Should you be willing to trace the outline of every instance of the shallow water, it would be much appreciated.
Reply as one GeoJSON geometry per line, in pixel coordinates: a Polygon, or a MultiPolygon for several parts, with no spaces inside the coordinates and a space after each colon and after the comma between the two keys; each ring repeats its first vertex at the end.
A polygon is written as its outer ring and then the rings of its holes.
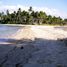
{"type": "Polygon", "coordinates": [[[3,37],[1,38],[6,37],[15,33],[22,27],[18,26],[10,26],[4,25],[0,25],[0,37],[3,37]]]}
{"type": "Polygon", "coordinates": [[[8,41],[8,37],[9,37],[17,32],[21,27],[22,26],[12,26],[4,25],[0,25],[0,43],[8,41]]]}

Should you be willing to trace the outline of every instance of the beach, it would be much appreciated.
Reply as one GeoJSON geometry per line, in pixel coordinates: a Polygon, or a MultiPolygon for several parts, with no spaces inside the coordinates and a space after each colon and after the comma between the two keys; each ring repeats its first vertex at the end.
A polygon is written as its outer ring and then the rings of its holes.
{"type": "Polygon", "coordinates": [[[17,40],[24,39],[30,39],[32,40],[36,38],[51,39],[56,40],[59,38],[62,39],[64,38],[67,38],[67,31],[64,29],[67,29],[67,27],[61,27],[47,26],[35,26],[31,25],[33,26],[24,26],[26,27],[19,29],[12,37],[15,39],[19,39],[17,40]]]}
{"type": "MultiPolygon", "coordinates": [[[[6,33],[8,34],[7,36],[4,34],[0,34],[1,35],[5,35],[5,39],[4,37],[2,38],[1,36],[0,40],[1,38],[0,42],[1,40],[0,47],[0,65],[2,65],[2,67],[56,67],[60,66],[63,67],[67,67],[67,39],[66,41],[67,35],[67,31],[63,29],[61,29],[64,28],[66,29],[67,27],[58,27],[60,28],[53,26],[44,26],[28,25],[22,25],[24,26],[20,26],[22,27],[18,29],[17,27],[17,31],[15,28],[9,29],[9,30],[13,31],[10,34],[7,32],[8,28],[7,26],[6,33]],[[13,32],[14,31],[16,32],[13,32]]],[[[1,33],[4,33],[2,32],[6,29],[3,29],[1,33]]]]}

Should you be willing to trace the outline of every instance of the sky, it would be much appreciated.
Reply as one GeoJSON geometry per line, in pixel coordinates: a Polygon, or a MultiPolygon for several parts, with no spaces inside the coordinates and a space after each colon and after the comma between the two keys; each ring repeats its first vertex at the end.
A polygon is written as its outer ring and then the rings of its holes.
{"type": "Polygon", "coordinates": [[[66,8],[67,4],[67,0],[0,0],[0,13],[2,11],[6,11],[7,9],[11,12],[14,12],[12,11],[19,9],[17,8],[21,8],[23,10],[28,10],[31,5],[33,8],[33,10],[38,11],[45,11],[49,16],[49,14],[53,16],[59,16],[63,18],[67,18],[67,9],[66,8]]]}

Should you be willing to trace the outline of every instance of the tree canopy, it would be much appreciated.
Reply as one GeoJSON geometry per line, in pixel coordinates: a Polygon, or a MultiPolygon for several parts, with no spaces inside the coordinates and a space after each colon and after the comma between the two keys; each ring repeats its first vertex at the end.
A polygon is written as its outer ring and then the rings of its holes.
{"type": "Polygon", "coordinates": [[[59,17],[48,15],[44,12],[42,11],[37,12],[39,11],[33,11],[33,9],[31,6],[28,10],[28,11],[23,10],[23,12],[20,7],[17,11],[15,11],[12,13],[10,13],[9,10],[7,10],[5,15],[4,12],[1,12],[0,15],[0,24],[40,24],[38,25],[43,24],[48,24],[57,25],[55,24],[62,25],[66,25],[67,23],[67,19],[65,19],[67,18],[63,19],[60,17],[59,17]]]}

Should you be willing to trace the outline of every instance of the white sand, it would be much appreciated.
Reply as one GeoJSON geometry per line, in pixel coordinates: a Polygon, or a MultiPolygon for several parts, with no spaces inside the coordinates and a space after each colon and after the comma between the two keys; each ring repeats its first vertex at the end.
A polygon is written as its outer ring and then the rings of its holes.
{"type": "Polygon", "coordinates": [[[17,32],[16,34],[12,35],[12,38],[20,40],[21,39],[29,39],[34,40],[34,33],[29,26],[27,28],[27,26],[23,28],[18,31],[17,32]]]}
{"type": "Polygon", "coordinates": [[[15,39],[29,39],[34,40],[36,38],[40,38],[49,39],[56,40],[58,38],[66,38],[67,36],[67,31],[65,31],[61,29],[56,29],[52,26],[26,26],[26,27],[21,29],[18,31],[16,31],[18,32],[11,36],[11,37],[15,39]]]}

